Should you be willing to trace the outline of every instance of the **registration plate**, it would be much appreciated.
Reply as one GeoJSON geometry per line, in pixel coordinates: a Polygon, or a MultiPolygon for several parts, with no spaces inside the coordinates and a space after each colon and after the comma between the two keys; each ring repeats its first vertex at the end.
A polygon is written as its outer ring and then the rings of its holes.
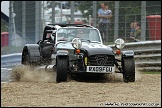
{"type": "Polygon", "coordinates": [[[115,71],[115,67],[111,66],[87,66],[86,72],[90,72],[101,73],[113,73],[115,71]]]}

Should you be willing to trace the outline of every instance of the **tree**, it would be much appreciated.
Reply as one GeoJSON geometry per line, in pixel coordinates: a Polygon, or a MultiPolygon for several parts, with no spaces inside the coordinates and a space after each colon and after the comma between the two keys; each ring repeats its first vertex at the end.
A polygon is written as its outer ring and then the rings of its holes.
{"type": "Polygon", "coordinates": [[[157,15],[155,14],[161,15],[161,1],[147,1],[146,4],[146,11],[147,9],[146,14],[149,15],[157,15]]]}
{"type": "Polygon", "coordinates": [[[3,22],[1,18],[1,32],[8,32],[8,27],[7,29],[6,25],[4,21],[3,22]]]}
{"type": "MultiPolygon", "coordinates": [[[[129,34],[130,24],[130,23],[135,21],[140,22],[141,20],[141,7],[142,1],[120,1],[119,4],[119,31],[121,36],[123,36],[127,35],[128,32],[129,34]]],[[[87,18],[90,16],[88,15],[93,15],[93,1],[75,1],[75,2],[77,5],[78,10],[80,10],[83,15],[83,17],[87,18]]],[[[147,1],[146,4],[146,15],[155,14],[160,14],[161,16],[161,1],[147,1]]],[[[108,2],[109,7],[112,11],[113,16],[111,22],[110,33],[112,37],[111,39],[113,40],[114,33],[114,29],[115,9],[115,1],[97,1],[97,6],[96,15],[99,8],[100,8],[100,4],[103,2],[108,2]]],[[[70,1],[68,1],[69,6],[70,8],[70,1]]],[[[98,23],[98,19],[97,17],[97,21],[98,23]]]]}

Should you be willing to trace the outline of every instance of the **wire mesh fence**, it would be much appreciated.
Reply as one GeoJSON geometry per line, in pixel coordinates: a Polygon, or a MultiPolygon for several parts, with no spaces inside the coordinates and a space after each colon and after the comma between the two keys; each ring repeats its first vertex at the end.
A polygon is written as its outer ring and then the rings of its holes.
{"type": "MultiPolygon", "coordinates": [[[[99,23],[100,19],[98,17],[98,11],[101,7],[101,3],[106,2],[108,3],[108,7],[112,12],[112,17],[108,26],[108,40],[103,44],[113,44],[117,38],[121,38],[125,40],[125,42],[133,42],[130,38],[131,29],[131,25],[139,23],[140,35],[139,41],[156,40],[161,40],[161,1],[13,1],[15,2],[10,1],[10,13],[9,20],[10,22],[9,27],[9,31],[8,40],[3,38],[2,33],[1,36],[1,49],[7,46],[11,48],[17,46],[22,47],[26,44],[35,44],[38,40],[42,39],[43,33],[43,28],[46,24],[53,23],[72,23],[89,24],[99,29],[99,23]],[[8,42],[3,42],[6,45],[2,45],[3,40],[8,42]],[[17,15],[14,17],[13,12],[17,15]]],[[[5,51],[1,50],[1,54],[6,53],[13,53],[17,50],[9,51],[5,51]]]]}

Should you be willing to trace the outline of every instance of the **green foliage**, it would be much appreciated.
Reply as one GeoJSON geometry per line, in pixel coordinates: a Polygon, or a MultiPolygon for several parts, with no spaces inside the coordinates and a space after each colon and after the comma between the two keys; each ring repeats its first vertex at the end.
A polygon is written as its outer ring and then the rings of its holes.
{"type": "MultiPolygon", "coordinates": [[[[127,36],[129,35],[130,27],[130,23],[135,21],[140,22],[141,20],[141,11],[142,1],[119,1],[119,33],[121,37],[127,36]]],[[[93,15],[93,1],[75,1],[75,3],[79,3],[77,4],[79,5],[74,7],[80,10],[83,15],[83,17],[87,18],[90,16],[88,15],[93,15]]],[[[109,9],[113,10],[112,11],[112,17],[110,26],[109,31],[109,35],[112,37],[109,37],[110,41],[113,41],[114,35],[114,28],[115,10],[115,1],[97,1],[97,7],[96,14],[97,16],[98,9],[101,8],[101,3],[104,2],[108,2],[109,9]]],[[[161,16],[161,1],[146,1],[146,16],[151,15],[160,14],[161,16]]],[[[96,20],[98,24],[98,17],[96,20]]],[[[69,7],[70,5],[70,0],[69,2],[69,7]]],[[[50,8],[52,7],[50,6],[49,6],[50,8]]]]}
{"type": "MultiPolygon", "coordinates": [[[[94,12],[93,7],[93,1],[78,1],[78,5],[79,3],[78,8],[82,13],[83,15],[83,17],[87,18],[90,16],[88,15],[93,15],[93,10],[94,12]]],[[[113,14],[114,14],[114,11],[115,2],[113,1],[98,1],[96,5],[97,5],[96,16],[98,15],[98,9],[102,8],[101,7],[101,3],[104,2],[108,2],[109,9],[111,9],[113,14]]],[[[114,27],[113,26],[115,25],[111,24],[110,23],[109,31],[109,35],[112,37],[109,37],[109,41],[113,41],[113,34],[114,30],[113,29],[114,27]]],[[[114,20],[114,15],[113,16],[111,21],[113,24],[114,20]]],[[[98,24],[98,17],[96,20],[98,24]]]]}
{"type": "Polygon", "coordinates": [[[124,39],[128,37],[129,35],[130,27],[130,23],[135,22],[140,22],[141,20],[141,3],[143,2],[139,1],[120,1],[119,4],[120,8],[119,6],[119,32],[122,38],[124,39]]]}
{"type": "Polygon", "coordinates": [[[6,26],[5,22],[1,20],[1,32],[8,32],[8,28],[6,26]]]}
{"type": "Polygon", "coordinates": [[[155,14],[161,15],[161,1],[147,1],[146,4],[146,11],[147,9],[146,14],[149,15],[157,15],[155,14]]]}
{"type": "Polygon", "coordinates": [[[157,72],[159,71],[143,71],[140,73],[145,74],[161,74],[161,71],[157,72]]]}
{"type": "MultiPolygon", "coordinates": [[[[84,17],[88,18],[90,14],[91,16],[93,13],[93,1],[78,1],[78,5],[79,3],[78,8],[80,10],[83,15],[83,17],[84,17]],[[87,12],[85,12],[86,9],[87,12]]],[[[107,1],[109,6],[112,11],[114,11],[114,1],[107,1]]],[[[101,8],[101,6],[100,6],[102,2],[106,2],[104,1],[101,1],[97,2],[97,8],[96,15],[97,13],[99,8],[101,8]]]]}
{"type": "Polygon", "coordinates": [[[80,10],[83,15],[83,17],[89,18],[87,17],[90,15],[92,15],[93,10],[92,12],[93,1],[80,1],[78,2],[79,6],[78,4],[78,9],[80,10]],[[84,11],[87,10],[87,12],[84,11]]]}

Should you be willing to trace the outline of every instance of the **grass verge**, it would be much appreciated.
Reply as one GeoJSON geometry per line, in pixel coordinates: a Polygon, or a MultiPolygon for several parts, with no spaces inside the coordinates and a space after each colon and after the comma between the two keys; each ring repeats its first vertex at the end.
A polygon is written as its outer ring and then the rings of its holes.
{"type": "Polygon", "coordinates": [[[161,74],[161,72],[159,71],[143,71],[140,73],[145,74],[161,74]]]}

